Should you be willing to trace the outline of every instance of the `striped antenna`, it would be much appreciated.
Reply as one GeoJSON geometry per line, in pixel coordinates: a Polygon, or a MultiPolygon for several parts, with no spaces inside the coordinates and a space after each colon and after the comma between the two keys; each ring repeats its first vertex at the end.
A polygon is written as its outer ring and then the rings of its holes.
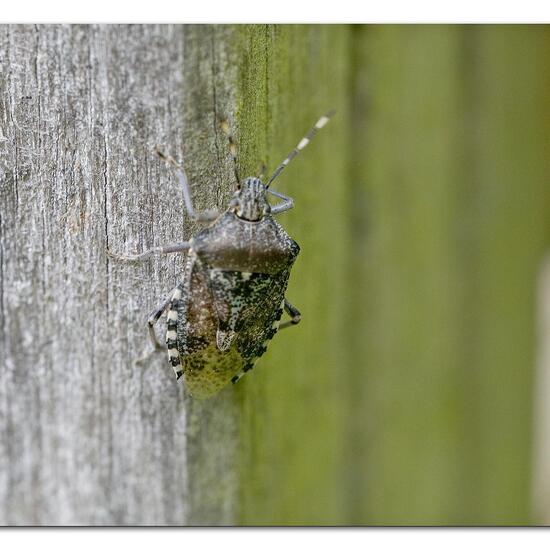
{"type": "Polygon", "coordinates": [[[306,147],[319,130],[325,126],[336,111],[332,110],[322,116],[303,138],[288,156],[277,168],[267,182],[266,187],[269,187],[287,165],[296,157],[298,153],[306,147]]]}

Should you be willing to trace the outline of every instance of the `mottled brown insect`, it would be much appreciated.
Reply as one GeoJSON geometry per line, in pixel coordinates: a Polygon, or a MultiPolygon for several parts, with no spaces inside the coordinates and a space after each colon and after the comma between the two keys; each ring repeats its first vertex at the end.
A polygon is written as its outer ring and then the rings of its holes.
{"type": "Polygon", "coordinates": [[[236,189],[227,209],[222,215],[212,211],[198,213],[194,210],[184,169],[171,158],[158,151],[160,156],[175,166],[183,191],[186,208],[192,220],[211,223],[188,241],[151,249],[140,254],[127,256],[109,254],[114,258],[133,261],[148,258],[155,254],[186,252],[187,256],[182,279],[161,306],[150,315],[148,322],[150,337],[156,349],[166,349],[177,379],[183,376],[190,394],[200,399],[213,395],[231,381],[235,382],[252,368],[278,330],[300,322],[300,312],[286,300],[285,294],[291,269],[300,248],[273,216],[294,207],[292,199],[269,188],[281,172],[329,120],[332,112],[322,116],[264,184],[259,178],[249,177],[241,182],[237,168],[235,144],[224,122],[222,127],[229,137],[230,152],[234,162],[236,189]],[[166,347],[158,342],[153,326],[166,311],[167,317],[166,347]],[[290,321],[279,323],[284,310],[290,315],[290,321]],[[272,206],[268,201],[269,194],[281,201],[272,206]]]}

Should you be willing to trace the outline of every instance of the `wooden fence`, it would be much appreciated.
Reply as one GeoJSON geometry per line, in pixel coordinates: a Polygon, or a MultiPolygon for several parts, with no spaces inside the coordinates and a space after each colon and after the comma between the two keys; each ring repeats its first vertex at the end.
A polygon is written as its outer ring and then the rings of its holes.
{"type": "Polygon", "coordinates": [[[0,26],[0,523],[22,525],[345,524],[520,524],[538,521],[530,508],[536,277],[548,240],[549,199],[548,173],[550,30],[541,26],[0,26]],[[154,356],[139,367],[133,363],[149,346],[144,320],[181,275],[183,257],[158,258],[139,265],[117,263],[106,255],[106,247],[125,253],[187,238],[199,227],[188,219],[174,174],[153,153],[157,144],[185,163],[198,207],[225,207],[231,194],[231,164],[219,120],[227,117],[237,136],[240,172],[253,175],[280,162],[317,117],[331,107],[338,111],[334,119],[278,180],[277,189],[294,197],[296,208],[279,219],[302,247],[287,294],[302,312],[302,324],[277,336],[255,370],[236,385],[205,401],[192,400],[176,382],[164,356],[154,356]]]}

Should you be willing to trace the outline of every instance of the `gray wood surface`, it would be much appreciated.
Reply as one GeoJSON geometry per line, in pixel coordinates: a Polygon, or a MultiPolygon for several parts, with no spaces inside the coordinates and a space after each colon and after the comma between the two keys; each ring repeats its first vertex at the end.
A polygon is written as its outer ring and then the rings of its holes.
{"type": "Polygon", "coordinates": [[[0,524],[139,524],[232,523],[236,486],[231,462],[236,455],[234,394],[228,391],[205,403],[190,403],[163,356],[157,355],[138,368],[133,361],[149,347],[145,325],[146,316],[174,286],[182,267],[182,256],[153,259],[141,265],[120,264],[106,257],[106,247],[122,253],[188,238],[196,228],[186,220],[181,193],[172,172],[153,153],[156,144],[185,161],[198,207],[223,206],[229,193],[231,172],[223,135],[219,135],[216,118],[233,115],[230,63],[226,43],[228,28],[156,26],[0,26],[0,524]]]}
{"type": "Polygon", "coordinates": [[[545,362],[544,281],[540,295],[541,320],[534,456],[532,450],[535,279],[548,244],[549,29],[541,26],[352,26],[342,25],[140,26],[0,26],[0,524],[66,525],[244,524],[249,525],[431,524],[521,524],[548,520],[546,456],[545,362]],[[292,196],[297,207],[278,219],[302,249],[291,275],[287,296],[303,313],[301,325],[278,334],[257,367],[238,384],[203,402],[190,400],[161,354],[136,367],[133,362],[149,348],[146,317],[172,288],[181,272],[183,257],[157,258],[141,265],[121,264],[106,257],[106,246],[123,253],[189,238],[198,227],[188,221],[174,173],[153,154],[157,144],[186,164],[198,208],[224,207],[230,192],[232,168],[218,120],[228,116],[238,142],[241,174],[257,174],[263,162],[272,171],[317,117],[333,107],[338,115],[278,179],[275,189],[292,196]],[[530,508],[530,492],[535,495],[535,515],[530,508]]]}

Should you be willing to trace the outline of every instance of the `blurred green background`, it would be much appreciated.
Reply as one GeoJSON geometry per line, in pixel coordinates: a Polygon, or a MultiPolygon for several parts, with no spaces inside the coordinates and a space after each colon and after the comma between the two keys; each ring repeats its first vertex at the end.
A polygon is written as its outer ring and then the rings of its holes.
{"type": "Polygon", "coordinates": [[[238,116],[241,158],[245,172],[254,172],[263,160],[272,170],[323,111],[335,107],[338,115],[277,181],[277,189],[293,196],[297,207],[280,220],[302,247],[287,296],[302,312],[302,325],[279,335],[255,371],[236,387],[241,410],[241,524],[527,524],[542,521],[533,508],[534,395],[536,352],[536,279],[548,244],[550,203],[548,173],[550,30],[547,26],[253,26],[237,27],[235,46],[239,63],[238,116]]]}

